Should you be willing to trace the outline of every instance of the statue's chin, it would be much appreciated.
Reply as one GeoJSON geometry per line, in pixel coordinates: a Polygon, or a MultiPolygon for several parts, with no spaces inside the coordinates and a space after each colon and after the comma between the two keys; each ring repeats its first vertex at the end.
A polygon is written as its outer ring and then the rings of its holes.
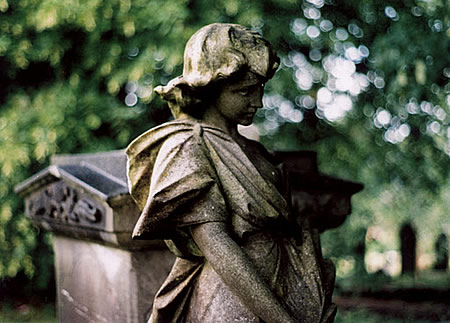
{"type": "Polygon", "coordinates": [[[253,115],[250,119],[250,117],[247,119],[242,120],[238,123],[243,126],[248,126],[252,124],[253,120],[253,115]]]}

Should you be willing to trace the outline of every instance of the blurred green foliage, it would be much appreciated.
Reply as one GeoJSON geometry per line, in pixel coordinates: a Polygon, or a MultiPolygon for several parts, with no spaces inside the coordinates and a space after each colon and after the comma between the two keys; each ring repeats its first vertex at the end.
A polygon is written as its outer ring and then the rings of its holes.
{"type": "Polygon", "coordinates": [[[440,231],[450,233],[449,131],[450,71],[448,52],[450,32],[448,2],[440,0],[369,0],[365,1],[335,0],[270,0],[258,1],[224,0],[213,1],[201,0],[63,0],[0,0],[0,277],[14,277],[21,271],[43,288],[49,280],[49,237],[35,229],[24,216],[22,202],[13,192],[13,186],[46,166],[52,154],[102,151],[123,148],[137,135],[170,117],[169,111],[152,92],[154,86],[165,83],[181,73],[185,41],[201,26],[214,22],[231,22],[243,24],[258,30],[274,45],[282,59],[282,67],[266,88],[265,107],[259,111],[255,123],[263,142],[272,149],[310,149],[318,151],[321,171],[362,182],[366,185],[365,191],[354,198],[354,212],[345,225],[324,235],[324,248],[328,255],[343,259],[342,275],[365,269],[352,265],[357,246],[366,241],[366,248],[385,250],[398,249],[397,233],[400,223],[411,220],[419,229],[419,243],[430,244],[440,231]],[[366,235],[366,228],[382,227],[388,238],[366,235]]]}

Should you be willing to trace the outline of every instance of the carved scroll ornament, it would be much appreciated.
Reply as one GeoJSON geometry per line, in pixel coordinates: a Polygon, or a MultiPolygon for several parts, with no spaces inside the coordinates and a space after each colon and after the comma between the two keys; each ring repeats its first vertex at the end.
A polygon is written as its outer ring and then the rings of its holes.
{"type": "Polygon", "coordinates": [[[28,214],[37,220],[47,220],[52,222],[56,222],[68,224],[93,226],[97,227],[101,224],[105,211],[101,204],[92,198],[84,196],[82,192],[68,185],[62,181],[58,181],[49,185],[40,191],[35,193],[30,199],[28,205],[28,214]]]}

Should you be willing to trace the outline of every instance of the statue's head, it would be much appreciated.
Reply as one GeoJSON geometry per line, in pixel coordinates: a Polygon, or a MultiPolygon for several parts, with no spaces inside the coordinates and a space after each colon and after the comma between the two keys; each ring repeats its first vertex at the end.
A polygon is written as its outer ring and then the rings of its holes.
{"type": "Polygon", "coordinates": [[[269,43],[257,32],[243,26],[235,24],[229,24],[215,23],[204,27],[199,30],[190,38],[185,47],[183,75],[172,80],[165,86],[159,86],[154,91],[164,99],[168,101],[173,114],[176,118],[180,110],[189,114],[195,114],[209,100],[214,96],[219,84],[236,79],[248,71],[256,74],[266,81],[272,78],[279,65],[279,59],[269,43]]]}

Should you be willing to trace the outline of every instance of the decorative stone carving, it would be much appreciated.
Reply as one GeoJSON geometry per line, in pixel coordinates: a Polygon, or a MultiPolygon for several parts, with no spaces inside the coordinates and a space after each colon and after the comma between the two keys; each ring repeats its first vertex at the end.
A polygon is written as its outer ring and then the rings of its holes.
{"type": "Polygon", "coordinates": [[[61,180],[53,183],[33,194],[29,199],[27,209],[27,213],[32,217],[37,219],[42,218],[47,221],[52,221],[60,223],[100,228],[104,225],[104,220],[105,208],[97,201],[91,197],[85,196],[81,190],[71,187],[61,180]]]}
{"type": "Polygon", "coordinates": [[[132,241],[131,234],[134,225],[139,215],[138,208],[129,195],[126,180],[126,157],[124,151],[118,151],[89,155],[54,156],[52,165],[23,182],[16,187],[16,192],[25,197],[27,215],[38,225],[48,230],[68,237],[95,240],[105,244],[118,245],[129,248],[140,248],[152,245],[161,245],[161,242],[132,241]]]}

